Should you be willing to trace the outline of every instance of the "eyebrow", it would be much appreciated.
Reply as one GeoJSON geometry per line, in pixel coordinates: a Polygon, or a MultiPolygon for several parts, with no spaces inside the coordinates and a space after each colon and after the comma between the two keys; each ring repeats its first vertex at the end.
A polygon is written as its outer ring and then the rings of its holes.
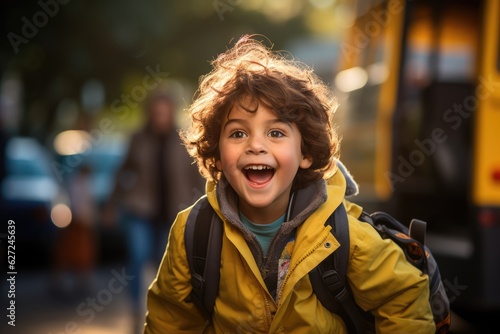
{"type": "MultiPolygon", "coordinates": [[[[283,119],[275,118],[267,121],[266,120],[266,125],[272,125],[277,123],[281,123],[287,125],[293,132],[293,128],[291,126],[290,122],[287,121],[283,119]]],[[[224,130],[229,125],[233,123],[240,123],[244,125],[248,125],[249,122],[246,120],[244,119],[235,118],[231,119],[228,119],[226,123],[224,124],[223,129],[224,130]]]]}

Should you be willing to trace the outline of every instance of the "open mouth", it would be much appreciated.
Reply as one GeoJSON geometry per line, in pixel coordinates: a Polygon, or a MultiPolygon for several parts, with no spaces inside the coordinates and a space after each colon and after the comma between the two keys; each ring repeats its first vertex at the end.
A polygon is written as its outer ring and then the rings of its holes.
{"type": "Polygon", "coordinates": [[[243,173],[247,179],[251,182],[259,185],[264,184],[271,180],[274,174],[275,169],[269,166],[263,165],[250,165],[243,168],[243,173]]]}

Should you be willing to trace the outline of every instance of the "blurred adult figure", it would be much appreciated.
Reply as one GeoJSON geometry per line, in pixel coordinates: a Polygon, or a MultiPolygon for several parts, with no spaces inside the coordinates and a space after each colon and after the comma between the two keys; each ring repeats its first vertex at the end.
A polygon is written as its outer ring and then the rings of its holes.
{"type": "Polygon", "coordinates": [[[175,124],[176,98],[168,91],[161,89],[151,93],[145,101],[144,108],[147,115],[146,125],[131,136],[128,150],[123,163],[116,175],[114,188],[104,210],[104,222],[113,221],[116,213],[126,232],[129,263],[126,268],[126,273],[135,277],[130,283],[130,289],[135,319],[143,325],[146,295],[144,276],[144,269],[147,264],[158,266],[164,251],[170,228],[179,210],[191,204],[204,188],[204,183],[181,141],[175,124]]]}

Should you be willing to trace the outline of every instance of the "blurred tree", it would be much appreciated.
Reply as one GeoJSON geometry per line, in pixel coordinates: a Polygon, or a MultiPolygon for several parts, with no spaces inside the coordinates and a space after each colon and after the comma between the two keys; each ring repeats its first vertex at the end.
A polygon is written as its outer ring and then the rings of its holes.
{"type": "MultiPolygon", "coordinates": [[[[276,49],[284,49],[290,40],[311,35],[311,25],[307,13],[317,13],[318,9],[311,5],[319,1],[288,0],[279,3],[259,0],[202,0],[172,1],[150,0],[146,1],[126,0],[118,3],[110,0],[39,0],[4,4],[1,13],[1,21],[4,36],[0,53],[0,75],[13,70],[20,74],[24,88],[24,106],[19,133],[38,136],[41,141],[47,140],[52,131],[61,130],[56,117],[63,111],[57,109],[61,101],[75,101],[81,106],[76,112],[83,113],[84,109],[81,105],[81,88],[90,78],[102,84],[105,101],[102,111],[112,114],[121,105],[134,110],[134,103],[126,103],[124,94],[134,93],[137,100],[140,96],[142,86],[154,83],[145,77],[155,72],[164,78],[181,80],[192,88],[188,95],[188,100],[196,87],[199,76],[210,71],[209,61],[225,50],[231,41],[246,33],[256,33],[268,37],[276,49]]],[[[115,123],[119,127],[129,127],[131,122],[137,122],[137,118],[132,117],[115,123]]],[[[334,1],[323,1],[321,6],[333,5],[334,1]]]]}

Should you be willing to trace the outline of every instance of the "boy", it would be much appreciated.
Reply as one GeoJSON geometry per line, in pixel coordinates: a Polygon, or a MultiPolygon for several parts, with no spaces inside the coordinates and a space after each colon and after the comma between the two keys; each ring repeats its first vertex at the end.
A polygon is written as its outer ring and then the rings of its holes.
{"type": "Polygon", "coordinates": [[[213,69],[201,82],[197,97],[190,107],[191,128],[182,135],[191,155],[196,158],[200,171],[208,180],[206,189],[208,201],[223,222],[224,233],[221,255],[219,288],[212,319],[206,319],[190,298],[191,284],[184,240],[184,229],[190,209],[180,212],[172,228],[166,252],[156,278],[149,289],[145,333],[346,333],[346,327],[340,317],[324,308],[313,292],[308,273],[340,246],[324,222],[342,202],[348,213],[350,236],[350,258],[347,270],[347,277],[357,304],[375,316],[377,333],[433,333],[435,329],[429,302],[428,278],[404,259],[403,253],[398,246],[382,239],[370,225],[356,222],[363,209],[345,199],[346,179],[337,167],[339,142],[332,124],[332,118],[336,105],[326,86],[304,65],[281,57],[248,36],[244,36],[229,50],[213,61],[213,69]]]}

